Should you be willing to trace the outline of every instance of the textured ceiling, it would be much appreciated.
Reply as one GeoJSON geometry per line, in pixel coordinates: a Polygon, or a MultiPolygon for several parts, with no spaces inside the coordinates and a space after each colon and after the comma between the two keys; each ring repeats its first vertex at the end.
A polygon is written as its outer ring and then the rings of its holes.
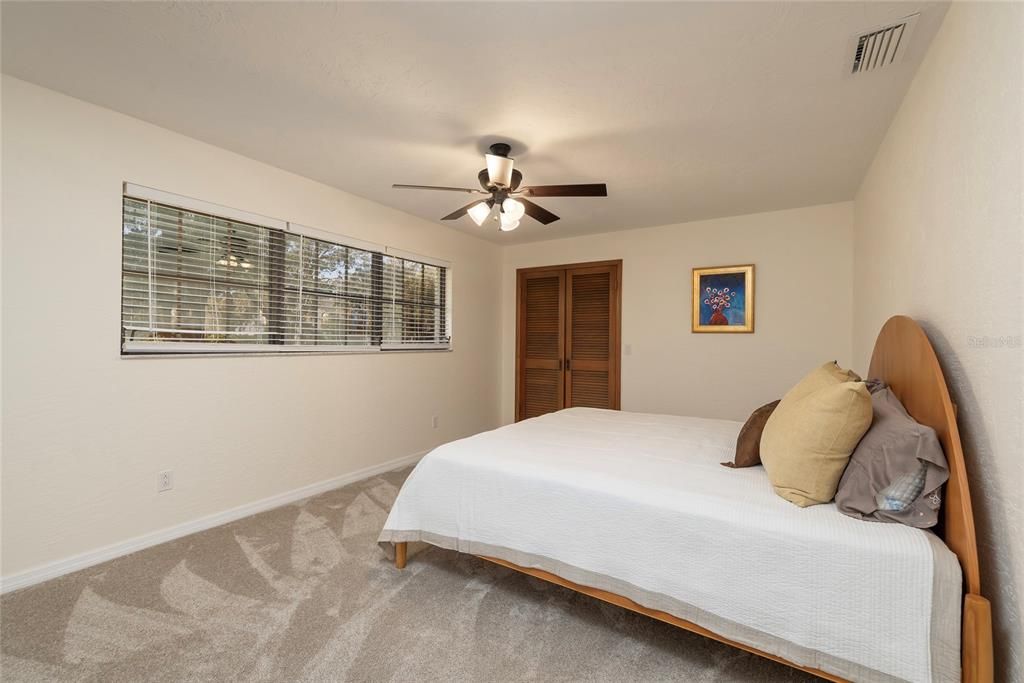
{"type": "Polygon", "coordinates": [[[607,182],[610,197],[537,200],[564,219],[546,228],[526,218],[517,232],[501,234],[461,218],[452,227],[506,243],[633,228],[851,199],[948,5],[895,3],[232,3],[2,2],[2,66],[7,73],[137,117],[433,221],[469,200],[465,195],[390,189],[391,182],[473,187],[489,142],[507,140],[527,184],[607,182]],[[921,11],[904,62],[880,72],[849,77],[854,37],[865,29],[921,11]]]}

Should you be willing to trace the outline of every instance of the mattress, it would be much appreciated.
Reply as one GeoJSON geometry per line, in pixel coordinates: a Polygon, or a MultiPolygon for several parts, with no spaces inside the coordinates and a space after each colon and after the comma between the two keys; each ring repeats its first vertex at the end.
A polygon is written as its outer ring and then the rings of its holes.
{"type": "Polygon", "coordinates": [[[833,504],[799,508],[774,494],[763,468],[729,469],[719,464],[732,458],[741,422],[573,407],[443,445],[423,458],[405,482],[380,536],[380,542],[421,541],[463,552],[496,557],[527,567],[543,569],[577,583],[619,593],[649,608],[663,610],[728,637],[796,663],[859,681],[959,681],[961,574],[955,555],[931,532],[899,525],[861,521],[842,515],[833,504]]]}

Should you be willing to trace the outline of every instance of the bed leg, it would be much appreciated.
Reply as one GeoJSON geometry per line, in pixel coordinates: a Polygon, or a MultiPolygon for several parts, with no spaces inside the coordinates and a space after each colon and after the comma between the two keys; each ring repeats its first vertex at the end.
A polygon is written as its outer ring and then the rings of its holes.
{"type": "Polygon", "coordinates": [[[403,569],[406,567],[407,559],[407,542],[397,542],[394,544],[395,548],[395,567],[398,569],[403,569]]]}
{"type": "Polygon", "coordinates": [[[978,594],[966,594],[964,603],[962,645],[962,682],[967,683],[992,683],[994,679],[993,642],[991,607],[990,602],[978,594]]]}

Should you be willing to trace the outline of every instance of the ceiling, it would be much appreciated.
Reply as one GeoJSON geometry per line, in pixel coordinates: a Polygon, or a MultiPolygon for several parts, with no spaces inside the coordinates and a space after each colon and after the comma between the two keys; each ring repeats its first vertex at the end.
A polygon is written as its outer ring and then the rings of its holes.
{"type": "Polygon", "coordinates": [[[847,200],[852,198],[948,5],[915,2],[677,3],[232,3],[8,2],[2,2],[2,66],[6,73],[154,123],[432,221],[468,202],[467,195],[390,189],[393,182],[474,187],[488,143],[508,140],[525,185],[608,182],[608,198],[544,198],[536,201],[563,217],[547,228],[527,218],[512,234],[475,226],[467,216],[446,225],[502,243],[515,243],[847,200]],[[849,76],[856,34],[915,12],[921,12],[903,62],[878,72],[849,76]]]}

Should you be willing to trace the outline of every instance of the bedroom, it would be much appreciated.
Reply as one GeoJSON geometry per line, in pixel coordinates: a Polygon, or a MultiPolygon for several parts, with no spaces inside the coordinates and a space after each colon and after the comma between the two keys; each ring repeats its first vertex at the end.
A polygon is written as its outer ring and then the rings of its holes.
{"type": "MultiPolygon", "coordinates": [[[[1024,6],[1018,3],[4,3],[2,19],[2,487],[0,661],[4,680],[814,680],[1024,680],[1024,513],[1021,508],[1024,131],[1024,6]],[[547,542],[561,572],[518,554],[502,561],[549,572],[548,582],[465,552],[381,537],[394,501],[423,499],[407,475],[428,486],[432,465],[481,438],[505,438],[616,487],[619,502],[642,476],[701,498],[649,463],[660,457],[652,444],[620,462],[546,450],[526,439],[569,439],[551,422],[579,414],[573,395],[611,407],[602,420],[641,416],[644,440],[695,424],[715,426],[704,483],[755,491],[703,527],[681,519],[673,535],[721,550],[722,576],[695,575],[704,560],[670,546],[660,555],[627,551],[625,524],[575,526],[584,545],[563,537],[575,514],[598,518],[593,500],[550,511],[555,524],[530,526],[530,506],[507,505],[506,533],[525,535],[521,554],[547,542]],[[803,508],[775,494],[769,467],[721,468],[747,419],[830,360],[866,379],[886,379],[914,417],[938,433],[951,471],[936,532],[853,519],[828,500],[803,508]],[[717,526],[754,502],[793,520],[828,517],[854,534],[940,540],[967,596],[946,599],[948,644],[921,641],[913,658],[887,660],[883,635],[897,620],[877,605],[897,584],[865,592],[866,613],[844,623],[821,592],[790,598],[777,550],[757,554],[717,526]],[[600,322],[604,357],[564,354],[600,322]],[[607,313],[574,318],[587,275],[607,313]],[[673,571],[709,603],[652,586],[673,571]],[[717,276],[731,288],[719,307],[694,294],[717,276]],[[933,348],[938,363],[874,365],[871,356],[928,358],[933,348]],[[917,322],[895,337],[879,333],[900,314],[917,322]],[[748,582],[723,590],[724,574],[749,567],[748,582]],[[531,328],[529,282],[537,282],[535,308],[549,316],[531,328]],[[952,412],[931,423],[914,405],[945,406],[952,412]],[[619,574],[576,571],[618,557],[619,574]],[[394,183],[457,187],[467,193],[394,188],[394,183]],[[900,367],[930,389],[905,393],[900,367]],[[736,333],[711,331],[716,306],[736,333]],[[947,520],[957,511],[974,526],[966,536],[947,520]],[[554,355],[530,330],[557,335],[554,355]],[[888,63],[854,67],[891,48],[888,63]],[[654,609],[706,632],[641,612],[654,609]],[[859,39],[898,25],[877,44],[859,39]],[[405,569],[395,568],[391,551],[407,552],[405,569]],[[725,275],[702,269],[753,266],[725,275]]],[[[441,482],[466,481],[480,522],[512,484],[473,480],[461,470],[441,482]]],[[[932,562],[904,586],[938,601],[932,562]]],[[[800,520],[763,531],[781,547],[800,520]]],[[[859,555],[843,569],[871,571],[879,557],[859,555]]],[[[452,500],[440,484],[426,499],[452,500]]],[[[846,377],[861,398],[868,385],[846,377]]]]}

